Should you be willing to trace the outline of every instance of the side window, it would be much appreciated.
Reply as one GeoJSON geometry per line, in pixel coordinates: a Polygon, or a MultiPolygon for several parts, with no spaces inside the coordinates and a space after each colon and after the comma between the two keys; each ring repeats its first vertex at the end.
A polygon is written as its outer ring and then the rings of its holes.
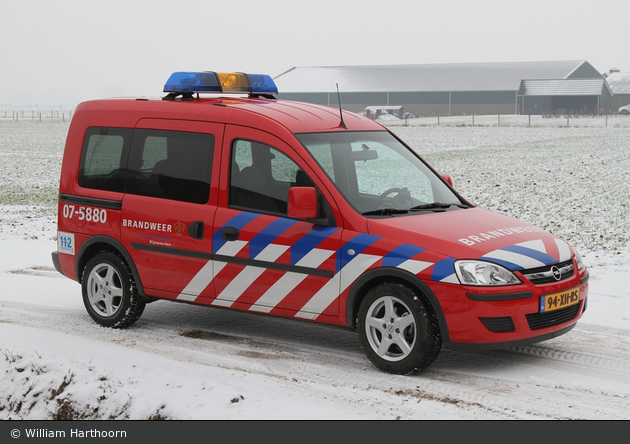
{"type": "Polygon", "coordinates": [[[133,129],[91,127],[86,133],[84,140],[78,181],[81,187],[121,192],[124,190],[125,172],[125,163],[133,129]]]}
{"type": "Polygon", "coordinates": [[[154,167],[159,161],[167,159],[168,156],[167,151],[168,141],[167,137],[149,136],[145,140],[144,148],[142,151],[142,164],[141,169],[144,171],[153,171],[154,167]]]}
{"type": "Polygon", "coordinates": [[[252,143],[248,141],[240,140],[234,141],[233,158],[233,168],[238,168],[239,171],[243,170],[244,168],[249,167],[253,164],[251,147],[252,143]]]}
{"type": "Polygon", "coordinates": [[[283,182],[288,184],[296,182],[296,177],[297,173],[300,168],[290,158],[278,151],[272,149],[273,156],[271,160],[271,175],[273,180],[277,182],[283,182]]]}
{"type": "MultiPolygon", "coordinates": [[[[272,147],[261,143],[245,140],[237,140],[232,144],[230,187],[230,206],[250,211],[269,213],[287,217],[288,197],[290,188],[296,186],[317,188],[311,178],[290,158],[280,151],[272,147]]],[[[318,190],[319,210],[318,218],[314,222],[322,225],[335,226],[335,220],[331,207],[318,190]]]]}
{"type": "Polygon", "coordinates": [[[230,189],[230,205],[244,209],[282,215],[286,215],[289,189],[296,184],[298,165],[277,149],[258,142],[243,140],[236,140],[232,146],[230,189]]]}
{"type": "Polygon", "coordinates": [[[210,190],[210,180],[214,147],[214,136],[208,134],[155,130],[136,130],[134,136],[129,159],[128,175],[125,191],[134,194],[202,204],[208,202],[210,190]]]}

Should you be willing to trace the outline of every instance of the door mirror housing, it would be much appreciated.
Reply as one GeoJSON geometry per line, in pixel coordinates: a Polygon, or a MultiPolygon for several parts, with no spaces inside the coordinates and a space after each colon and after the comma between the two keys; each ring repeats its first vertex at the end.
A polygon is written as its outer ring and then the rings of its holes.
{"type": "Polygon", "coordinates": [[[288,215],[290,218],[301,219],[316,219],[318,214],[317,199],[316,189],[312,187],[293,187],[289,189],[288,206],[288,215]]]}
{"type": "Polygon", "coordinates": [[[442,177],[452,188],[453,186],[453,184],[451,176],[447,174],[443,174],[442,177]]]}

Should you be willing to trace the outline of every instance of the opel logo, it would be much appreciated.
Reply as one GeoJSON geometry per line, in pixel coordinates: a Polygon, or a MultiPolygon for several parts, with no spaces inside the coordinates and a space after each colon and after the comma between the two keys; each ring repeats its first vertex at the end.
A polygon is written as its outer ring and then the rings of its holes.
{"type": "Polygon", "coordinates": [[[552,266],[550,270],[553,276],[556,281],[560,281],[562,277],[562,273],[561,272],[556,266],[552,266]]]}

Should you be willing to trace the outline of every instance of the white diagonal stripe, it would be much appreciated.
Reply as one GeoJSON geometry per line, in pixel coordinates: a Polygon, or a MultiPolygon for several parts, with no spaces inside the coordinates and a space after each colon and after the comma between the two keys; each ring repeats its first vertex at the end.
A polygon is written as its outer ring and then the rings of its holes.
{"type": "Polygon", "coordinates": [[[360,254],[352,260],[345,266],[344,266],[340,272],[341,276],[341,287],[338,293],[341,293],[350,285],[366,270],[372,265],[383,257],[379,255],[360,254]]]}
{"type": "Polygon", "coordinates": [[[268,313],[280,303],[285,298],[287,294],[303,281],[308,275],[298,273],[288,272],[272,285],[255,304],[250,307],[250,310],[259,312],[268,313]]]}
{"type": "MultiPolygon", "coordinates": [[[[279,303],[285,298],[287,294],[303,281],[308,275],[300,273],[287,272],[266,291],[250,309],[250,310],[268,313],[279,303]]],[[[298,266],[303,266],[313,268],[317,268],[335,252],[330,250],[313,249],[295,264],[298,266]]]]}
{"type": "Polygon", "coordinates": [[[404,262],[397,267],[405,270],[415,275],[419,273],[429,267],[433,265],[433,263],[409,259],[404,262]]]}
{"type": "Polygon", "coordinates": [[[367,254],[360,254],[349,262],[335,277],[317,292],[302,308],[296,315],[296,317],[310,319],[314,319],[322,313],[333,301],[367,269],[376,262],[382,258],[382,256],[371,255],[367,254]],[[336,286],[337,278],[341,274],[340,288],[336,286]]]}
{"type": "Polygon", "coordinates": [[[481,257],[483,258],[492,259],[497,259],[507,261],[513,263],[522,267],[526,269],[540,267],[546,265],[542,262],[528,256],[504,250],[496,250],[481,257]]]}
{"type": "Polygon", "coordinates": [[[516,244],[518,246],[535,250],[546,254],[547,252],[544,242],[540,239],[535,239],[537,240],[533,240],[520,243],[516,244]]]}
{"type": "Polygon", "coordinates": [[[313,268],[317,268],[335,252],[334,250],[327,250],[323,249],[313,248],[312,250],[299,260],[296,264],[297,266],[301,266],[313,268]]]}
{"type": "Polygon", "coordinates": [[[566,242],[559,239],[555,239],[555,242],[558,248],[559,252],[559,261],[562,262],[566,261],[570,259],[571,259],[571,251],[570,247],[566,242]]]}
{"type": "MultiPolygon", "coordinates": [[[[260,266],[246,266],[223,290],[211,304],[214,305],[228,307],[241,296],[258,277],[268,269],[260,266]]],[[[257,260],[262,260],[270,262],[274,261],[286,251],[290,247],[281,245],[270,244],[254,258],[257,260]]]]}
{"type": "Polygon", "coordinates": [[[219,255],[234,256],[249,242],[243,241],[235,240],[237,241],[233,241],[227,242],[215,253],[219,255]]]}
{"type": "Polygon", "coordinates": [[[279,257],[286,252],[286,251],[290,246],[274,244],[270,244],[260,252],[259,251],[258,255],[253,259],[270,262],[274,262],[279,257]]]}
{"type": "Polygon", "coordinates": [[[213,268],[213,261],[209,260],[193,278],[177,297],[177,299],[193,302],[208,285],[212,280],[214,275],[213,268]]]}
{"type": "MultiPolygon", "coordinates": [[[[217,268],[213,260],[209,260],[191,280],[177,297],[176,299],[192,302],[196,300],[199,295],[209,284],[217,273],[222,269],[225,264],[224,263],[217,268]]],[[[226,242],[216,254],[223,254],[233,256],[239,252],[248,243],[245,241],[236,241],[232,242],[226,242]]]]}
{"type": "Polygon", "coordinates": [[[316,319],[340,293],[339,290],[339,272],[334,277],[321,288],[302,308],[295,316],[295,317],[307,319],[316,319]]]}
{"type": "Polygon", "coordinates": [[[460,282],[455,273],[452,274],[440,280],[440,282],[456,284],[460,284],[460,282]]]}

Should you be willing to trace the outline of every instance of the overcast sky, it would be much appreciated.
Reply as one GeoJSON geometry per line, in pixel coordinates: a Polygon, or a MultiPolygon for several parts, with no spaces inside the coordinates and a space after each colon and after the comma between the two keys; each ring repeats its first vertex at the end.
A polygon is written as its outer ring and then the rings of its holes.
{"type": "Polygon", "coordinates": [[[0,0],[0,106],[46,105],[73,106],[83,100],[115,96],[161,96],[164,83],[172,72],[204,70],[264,73],[274,77],[296,66],[379,65],[566,60],[586,60],[602,73],[614,67],[630,72],[630,53],[627,48],[630,11],[630,0],[608,0],[604,2],[570,0],[304,0],[0,0]]]}

